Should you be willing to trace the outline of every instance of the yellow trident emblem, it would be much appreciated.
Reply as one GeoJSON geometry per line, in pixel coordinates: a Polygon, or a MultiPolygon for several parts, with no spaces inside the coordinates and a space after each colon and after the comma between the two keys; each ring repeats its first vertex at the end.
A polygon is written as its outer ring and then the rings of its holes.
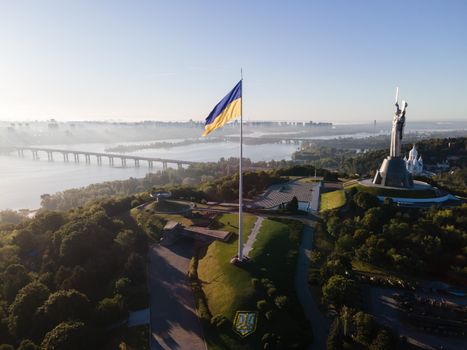
{"type": "Polygon", "coordinates": [[[234,323],[234,331],[238,334],[243,338],[255,332],[257,323],[258,312],[254,311],[237,311],[235,316],[234,323]]]}

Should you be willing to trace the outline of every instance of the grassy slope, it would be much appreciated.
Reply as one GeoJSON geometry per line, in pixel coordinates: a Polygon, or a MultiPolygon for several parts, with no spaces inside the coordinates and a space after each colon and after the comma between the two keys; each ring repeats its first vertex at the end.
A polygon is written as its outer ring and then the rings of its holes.
{"type": "MultiPolygon", "coordinates": [[[[301,308],[297,306],[296,296],[293,290],[294,286],[293,282],[296,264],[296,255],[290,252],[298,246],[301,227],[292,236],[288,224],[270,220],[265,220],[251,254],[251,265],[245,269],[238,268],[229,263],[230,258],[235,254],[237,247],[237,239],[227,244],[218,242],[210,245],[204,257],[199,260],[198,271],[198,277],[202,282],[204,292],[208,301],[208,305],[212,315],[222,314],[232,321],[237,310],[256,310],[256,302],[261,299],[267,299],[269,303],[273,305],[273,301],[263,294],[254,289],[250,279],[254,277],[259,278],[266,277],[272,280],[279,294],[284,294],[291,298],[291,307],[286,311],[280,311],[276,309],[277,315],[276,319],[269,321],[260,316],[256,333],[242,340],[229,328],[220,330],[209,327],[205,327],[205,334],[210,349],[258,349],[261,345],[261,338],[265,332],[274,332],[284,334],[296,334],[300,331],[297,326],[302,314],[301,308]]],[[[225,226],[227,222],[235,222],[236,215],[225,215],[220,220],[224,225],[223,229],[236,230],[234,226],[225,226]]],[[[248,223],[250,229],[255,219],[248,223]]]]}
{"type": "Polygon", "coordinates": [[[357,260],[353,260],[352,263],[352,268],[356,271],[369,273],[373,273],[383,275],[390,276],[389,272],[383,269],[365,262],[357,260]]]}
{"type": "MultiPolygon", "coordinates": [[[[198,272],[198,278],[202,281],[204,293],[209,301],[209,307],[212,314],[232,314],[242,302],[242,297],[251,294],[253,290],[246,271],[235,267],[230,264],[230,259],[237,253],[238,221],[238,215],[234,214],[223,214],[219,221],[222,225],[219,229],[229,231],[234,233],[234,238],[227,244],[217,241],[212,243],[209,247],[204,257],[199,261],[198,272]]],[[[248,214],[244,216],[244,240],[245,242],[250,233],[257,217],[248,214]]]]}
{"type": "Polygon", "coordinates": [[[345,194],[344,190],[337,190],[335,191],[329,192],[321,194],[320,205],[320,212],[333,209],[338,208],[344,205],[345,203],[345,194]]]}
{"type": "Polygon", "coordinates": [[[187,210],[190,208],[189,204],[184,204],[186,203],[175,201],[169,200],[165,200],[163,201],[157,202],[153,204],[154,211],[155,210],[161,212],[182,212],[187,210]]]}

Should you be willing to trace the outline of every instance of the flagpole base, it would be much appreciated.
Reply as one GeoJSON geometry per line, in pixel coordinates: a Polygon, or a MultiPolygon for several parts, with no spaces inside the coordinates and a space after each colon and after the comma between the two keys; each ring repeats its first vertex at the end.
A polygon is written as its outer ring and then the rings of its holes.
{"type": "Polygon", "coordinates": [[[248,263],[250,259],[246,256],[242,256],[244,257],[241,259],[237,256],[239,255],[235,255],[230,261],[231,264],[238,266],[244,265],[248,263]]]}

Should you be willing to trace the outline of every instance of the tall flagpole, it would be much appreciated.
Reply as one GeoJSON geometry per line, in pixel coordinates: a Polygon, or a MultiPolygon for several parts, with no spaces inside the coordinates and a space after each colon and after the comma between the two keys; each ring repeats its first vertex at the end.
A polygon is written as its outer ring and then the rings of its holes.
{"type": "Polygon", "coordinates": [[[243,259],[243,207],[243,173],[242,169],[243,155],[243,74],[241,68],[241,87],[242,91],[240,123],[240,149],[239,172],[239,223],[238,254],[238,260],[241,262],[243,259]]]}

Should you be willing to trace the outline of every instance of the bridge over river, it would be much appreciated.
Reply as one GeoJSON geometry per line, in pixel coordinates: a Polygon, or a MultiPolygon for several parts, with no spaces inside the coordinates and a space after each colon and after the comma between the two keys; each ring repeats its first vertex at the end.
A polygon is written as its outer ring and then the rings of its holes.
{"type": "Polygon", "coordinates": [[[95,158],[97,165],[101,166],[103,163],[103,159],[106,159],[109,166],[114,166],[115,162],[115,158],[119,160],[122,167],[127,167],[127,162],[130,163],[130,166],[139,167],[141,162],[146,163],[149,168],[153,168],[155,163],[161,163],[164,170],[168,168],[168,164],[176,164],[180,169],[185,165],[197,164],[198,162],[160,158],[139,156],[121,154],[94,152],[73,150],[37,147],[11,147],[2,151],[5,153],[10,153],[17,152],[19,157],[24,157],[25,152],[31,152],[33,160],[38,160],[41,155],[46,155],[49,161],[54,161],[54,156],[59,156],[65,162],[69,162],[71,158],[75,163],[79,163],[83,160],[87,164],[91,164],[91,157],[95,158]]]}

